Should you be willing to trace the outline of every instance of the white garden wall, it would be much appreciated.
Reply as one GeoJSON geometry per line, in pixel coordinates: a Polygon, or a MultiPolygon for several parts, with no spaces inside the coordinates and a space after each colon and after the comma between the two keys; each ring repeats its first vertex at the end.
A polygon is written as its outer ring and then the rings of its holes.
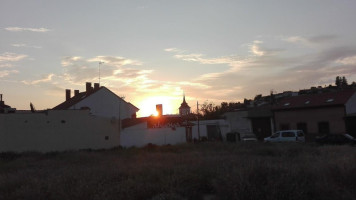
{"type": "Polygon", "coordinates": [[[173,145],[176,144],[185,143],[186,141],[185,127],[176,127],[174,131],[172,128],[147,128],[147,122],[145,122],[134,126],[123,129],[120,136],[121,146],[126,147],[130,147],[134,146],[137,147],[141,147],[146,145],[150,143],[157,145],[165,145],[169,144],[173,145]]]}
{"type": "Polygon", "coordinates": [[[120,145],[119,121],[90,115],[88,110],[50,110],[46,113],[28,113],[0,114],[0,152],[11,151],[17,152],[28,151],[37,151],[42,152],[86,149],[96,149],[116,147],[120,145]]]}

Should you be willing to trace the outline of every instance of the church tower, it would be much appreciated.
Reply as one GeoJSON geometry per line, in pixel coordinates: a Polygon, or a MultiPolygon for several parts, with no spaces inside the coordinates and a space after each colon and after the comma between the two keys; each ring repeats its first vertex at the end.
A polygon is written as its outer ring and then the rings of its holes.
{"type": "Polygon", "coordinates": [[[179,115],[183,116],[186,115],[190,114],[190,106],[186,103],[185,98],[185,94],[183,94],[183,102],[182,102],[180,107],[179,108],[179,115]]]}

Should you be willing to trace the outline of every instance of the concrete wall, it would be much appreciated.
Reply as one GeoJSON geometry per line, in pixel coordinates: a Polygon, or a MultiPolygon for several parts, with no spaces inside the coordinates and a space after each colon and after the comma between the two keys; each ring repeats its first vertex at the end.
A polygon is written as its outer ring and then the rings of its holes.
{"type": "MultiPolygon", "coordinates": [[[[218,120],[200,120],[199,123],[199,127],[200,137],[206,137],[208,136],[207,131],[207,125],[217,125],[219,128],[224,141],[226,140],[226,135],[229,131],[230,133],[230,127],[227,121],[222,119],[218,120]]],[[[192,127],[192,137],[198,139],[198,125],[197,121],[192,121],[190,122],[196,125],[192,127]]]]}
{"type": "Polygon", "coordinates": [[[345,105],[346,109],[346,114],[356,114],[356,91],[347,102],[345,105]]]}
{"type": "Polygon", "coordinates": [[[345,123],[344,119],[345,115],[344,107],[328,107],[330,108],[307,109],[286,111],[275,111],[275,116],[276,130],[280,130],[280,124],[289,124],[290,129],[297,129],[297,123],[303,122],[307,124],[307,132],[311,134],[318,134],[318,123],[324,121],[329,122],[330,133],[345,133],[346,129],[345,123]]]}
{"type": "Polygon", "coordinates": [[[162,145],[171,144],[171,145],[178,144],[186,142],[186,138],[185,127],[176,127],[174,131],[172,128],[147,128],[147,122],[146,122],[130,127],[122,130],[120,139],[121,143],[120,145],[124,147],[130,147],[134,146],[137,147],[141,147],[146,145],[150,143],[158,145],[162,145]]]}
{"type": "Polygon", "coordinates": [[[94,149],[109,148],[119,146],[120,142],[119,125],[118,120],[113,120],[90,115],[88,110],[49,110],[47,114],[43,113],[4,114],[0,114],[0,152],[9,151],[21,152],[24,151],[37,151],[41,152],[86,149],[94,149]]]}
{"type": "Polygon", "coordinates": [[[101,88],[101,89],[81,101],[70,108],[71,109],[79,109],[82,107],[88,107],[91,109],[91,113],[94,115],[103,117],[120,119],[131,118],[132,114],[135,114],[135,109],[134,111],[133,106],[128,103],[117,96],[106,88],[101,88]]]}
{"type": "Polygon", "coordinates": [[[228,112],[223,115],[226,117],[226,120],[229,124],[230,128],[232,132],[238,132],[242,134],[247,133],[252,133],[252,125],[251,121],[248,117],[248,111],[240,111],[236,112],[228,112]]]}

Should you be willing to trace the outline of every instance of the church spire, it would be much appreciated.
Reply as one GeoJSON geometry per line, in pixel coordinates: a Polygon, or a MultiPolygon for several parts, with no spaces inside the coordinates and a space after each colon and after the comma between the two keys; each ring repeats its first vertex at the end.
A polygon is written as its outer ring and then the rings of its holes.
{"type": "Polygon", "coordinates": [[[183,103],[186,103],[185,98],[185,92],[183,92],[183,103]]]}

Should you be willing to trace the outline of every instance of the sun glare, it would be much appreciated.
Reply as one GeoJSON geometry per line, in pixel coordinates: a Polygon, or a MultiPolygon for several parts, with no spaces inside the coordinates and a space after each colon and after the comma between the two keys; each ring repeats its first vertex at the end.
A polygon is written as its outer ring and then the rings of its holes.
{"type": "Polygon", "coordinates": [[[159,113],[158,111],[154,111],[153,116],[157,116],[156,117],[160,114],[159,113]]]}
{"type": "Polygon", "coordinates": [[[178,101],[179,103],[179,99],[175,99],[174,97],[164,96],[157,96],[153,97],[148,97],[146,98],[144,97],[137,102],[136,104],[139,109],[140,109],[138,113],[137,112],[138,117],[152,116],[151,115],[156,116],[159,114],[156,110],[156,105],[158,104],[162,104],[163,108],[163,115],[170,114],[177,114],[177,111],[179,106],[178,101]]]}

